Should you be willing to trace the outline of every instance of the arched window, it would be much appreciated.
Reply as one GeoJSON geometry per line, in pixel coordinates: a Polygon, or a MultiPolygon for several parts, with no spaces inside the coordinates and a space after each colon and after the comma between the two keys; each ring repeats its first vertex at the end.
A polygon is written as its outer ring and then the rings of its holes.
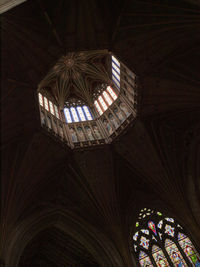
{"type": "Polygon", "coordinates": [[[140,266],[191,266],[200,267],[200,258],[199,254],[195,248],[193,244],[182,227],[177,223],[175,219],[164,216],[161,212],[155,211],[151,209],[145,208],[141,210],[136,223],[135,232],[133,236],[133,249],[137,259],[140,266]]]}

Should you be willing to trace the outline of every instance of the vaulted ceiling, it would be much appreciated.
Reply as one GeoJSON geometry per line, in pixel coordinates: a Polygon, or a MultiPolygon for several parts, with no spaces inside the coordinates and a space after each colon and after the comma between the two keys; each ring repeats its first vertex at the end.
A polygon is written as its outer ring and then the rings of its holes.
{"type": "Polygon", "coordinates": [[[139,209],[144,206],[150,206],[166,212],[177,219],[186,227],[198,246],[200,246],[200,183],[199,179],[200,171],[200,111],[199,50],[200,38],[199,25],[200,8],[197,1],[142,0],[112,1],[65,1],[61,0],[55,1],[40,0],[25,2],[2,15],[1,33],[2,79],[1,87],[2,141],[2,239],[1,260],[7,266],[102,266],[135,266],[131,254],[131,244],[130,235],[139,209]],[[97,149],[73,152],[63,143],[53,139],[46,132],[41,130],[36,91],[40,82],[61,57],[69,52],[107,49],[117,55],[139,78],[138,117],[130,127],[111,145],[106,145],[97,149]]]}

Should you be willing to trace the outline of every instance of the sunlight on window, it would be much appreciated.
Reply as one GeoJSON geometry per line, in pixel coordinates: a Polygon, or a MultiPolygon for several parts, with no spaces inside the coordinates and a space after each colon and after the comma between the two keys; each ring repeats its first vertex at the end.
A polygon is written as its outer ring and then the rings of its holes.
{"type": "Polygon", "coordinates": [[[64,108],[64,112],[67,123],[71,123],[72,121],[72,120],[69,109],[68,108],[64,108]]]}
{"type": "Polygon", "coordinates": [[[85,121],[86,120],[85,116],[81,107],[79,107],[81,106],[77,107],[77,111],[81,120],[81,121],[85,121]]]}
{"type": "Polygon", "coordinates": [[[103,96],[99,96],[98,99],[101,105],[104,110],[105,111],[106,111],[108,107],[107,106],[105,102],[102,97],[103,96]]]}
{"type": "Polygon", "coordinates": [[[71,107],[70,110],[72,114],[73,118],[73,119],[75,122],[79,122],[79,119],[75,108],[73,107],[71,107]]]}
{"type": "Polygon", "coordinates": [[[92,120],[93,118],[90,111],[89,112],[89,108],[87,106],[83,106],[83,109],[85,113],[88,120],[92,120]]]}
{"type": "Polygon", "coordinates": [[[44,97],[44,105],[46,110],[49,111],[48,101],[46,97],[44,97]]]}
{"type": "Polygon", "coordinates": [[[117,99],[117,95],[116,94],[110,86],[109,87],[108,85],[107,90],[110,94],[114,101],[115,100],[117,99]]]}
{"type": "Polygon", "coordinates": [[[41,93],[38,94],[39,98],[39,102],[42,107],[43,105],[43,97],[41,93]]]}
{"type": "Polygon", "coordinates": [[[100,116],[101,115],[103,114],[103,112],[97,100],[94,102],[94,103],[97,110],[100,116]]]}
{"type": "Polygon", "coordinates": [[[103,94],[104,97],[109,106],[113,103],[113,101],[106,91],[104,91],[103,94]]]}
{"type": "Polygon", "coordinates": [[[55,114],[52,102],[50,100],[49,103],[50,111],[54,116],[55,114]]]}

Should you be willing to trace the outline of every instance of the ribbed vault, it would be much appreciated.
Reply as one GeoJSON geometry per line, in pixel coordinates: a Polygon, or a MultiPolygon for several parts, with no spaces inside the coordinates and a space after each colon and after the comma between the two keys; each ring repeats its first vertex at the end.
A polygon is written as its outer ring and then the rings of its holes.
{"type": "MultiPolygon", "coordinates": [[[[200,115],[199,70],[199,7],[195,1],[122,1],[46,1],[41,0],[26,2],[2,15],[2,99],[2,225],[1,234],[2,238],[1,259],[5,266],[16,267],[15,258],[25,262],[33,262],[38,256],[38,261],[55,262],[59,258],[58,253],[69,240],[69,252],[75,239],[79,250],[75,251],[74,258],[87,264],[97,263],[101,266],[135,266],[131,250],[131,241],[130,234],[137,217],[137,211],[145,206],[162,211],[178,220],[188,230],[196,244],[200,247],[200,220],[199,216],[200,204],[199,180],[200,144],[200,128],[199,119],[200,115]],[[138,117],[131,126],[110,145],[72,153],[63,143],[53,139],[41,129],[36,92],[39,84],[62,57],[74,52],[105,49],[111,51],[139,77],[139,98],[138,117]],[[66,218],[77,218],[69,225],[67,219],[62,221],[62,230],[57,230],[56,223],[47,228],[43,218],[47,218],[49,208],[55,211],[62,210],[62,214],[71,214],[66,218]],[[50,239],[48,250],[38,244],[50,239]],[[83,235],[80,243],[77,237],[78,233],[83,235]],[[82,246],[88,251],[83,257],[82,246]],[[87,262],[88,252],[93,258],[87,262]],[[70,230],[75,230],[68,240],[70,230]],[[98,244],[93,251],[94,244],[98,244]]],[[[55,94],[56,101],[63,101],[68,93],[68,84],[64,84],[59,96],[55,94]]],[[[77,91],[77,85],[73,84],[73,94],[87,100],[83,88],[77,91]]],[[[92,82],[94,76],[87,73],[87,81],[92,82]]],[[[50,73],[53,79],[43,80],[56,82],[55,73],[50,73]]],[[[62,216],[59,212],[55,213],[56,221],[62,216]]],[[[69,260],[67,252],[64,262],[69,260]]],[[[102,58],[99,64],[105,66],[102,58]]],[[[40,266],[37,260],[35,266],[40,266]]]]}
{"type": "Polygon", "coordinates": [[[108,67],[108,52],[105,50],[101,50],[97,51],[93,50],[94,51],[85,51],[74,53],[69,53],[65,56],[62,56],[41,82],[40,81],[39,87],[40,91],[44,90],[46,89],[49,94],[54,97],[54,98],[61,108],[63,108],[66,102],[76,103],[80,100],[90,106],[93,104],[93,95],[97,86],[101,84],[110,84],[111,82],[107,71],[108,67]]]}

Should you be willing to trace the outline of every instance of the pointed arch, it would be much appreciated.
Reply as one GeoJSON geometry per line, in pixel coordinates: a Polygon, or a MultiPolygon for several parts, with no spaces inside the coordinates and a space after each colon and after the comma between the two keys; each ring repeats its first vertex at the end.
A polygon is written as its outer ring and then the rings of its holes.
{"type": "Polygon", "coordinates": [[[161,248],[156,245],[153,245],[152,250],[152,255],[155,261],[156,265],[160,267],[165,266],[170,266],[161,248]]]}
{"type": "Polygon", "coordinates": [[[171,260],[175,266],[187,266],[187,265],[181,254],[181,253],[176,245],[172,240],[168,239],[166,239],[165,242],[165,248],[171,260]]]}
{"type": "Polygon", "coordinates": [[[135,232],[133,233],[132,240],[135,255],[137,259],[140,266],[152,266],[147,262],[150,261],[153,266],[190,266],[191,264],[196,267],[200,267],[200,257],[191,241],[187,236],[182,226],[173,218],[167,217],[169,216],[164,216],[161,212],[146,208],[145,208],[140,211],[137,219],[135,228],[135,232]]]}
{"type": "Polygon", "coordinates": [[[178,242],[180,246],[183,250],[189,260],[193,265],[193,266],[198,267],[200,266],[200,256],[198,252],[196,250],[190,239],[184,234],[179,232],[178,235],[178,242]]]}

